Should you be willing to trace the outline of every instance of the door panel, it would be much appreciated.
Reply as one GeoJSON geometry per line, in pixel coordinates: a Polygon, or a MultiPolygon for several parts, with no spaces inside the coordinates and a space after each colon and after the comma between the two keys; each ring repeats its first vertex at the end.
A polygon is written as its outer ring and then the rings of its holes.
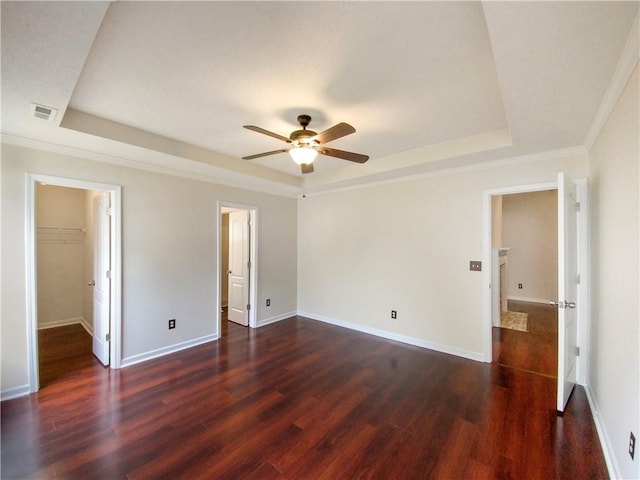
{"type": "Polygon", "coordinates": [[[94,239],[93,322],[93,353],[103,365],[110,365],[110,343],[108,339],[110,326],[111,280],[108,275],[110,264],[110,221],[108,213],[109,193],[100,193],[93,199],[94,239]]]}
{"type": "Polygon", "coordinates": [[[250,272],[249,265],[249,211],[238,211],[229,213],[229,278],[228,319],[241,325],[248,326],[249,283],[249,276],[250,272]]]}
{"type": "Polygon", "coordinates": [[[577,313],[576,309],[577,289],[577,230],[576,187],[572,180],[563,173],[558,173],[558,180],[558,326],[558,373],[557,410],[562,412],[576,383],[577,373],[577,313]]]}

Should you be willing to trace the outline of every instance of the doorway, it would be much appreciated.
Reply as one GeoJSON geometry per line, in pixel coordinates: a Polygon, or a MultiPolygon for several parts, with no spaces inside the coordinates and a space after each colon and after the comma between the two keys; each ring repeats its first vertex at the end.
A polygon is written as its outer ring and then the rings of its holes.
{"type": "Polygon", "coordinates": [[[557,189],[492,196],[492,275],[494,288],[492,313],[493,362],[505,366],[556,378],[558,366],[557,354],[558,344],[557,309],[552,304],[558,297],[558,210],[557,189]]]}
{"type": "Polygon", "coordinates": [[[40,389],[40,372],[39,337],[41,332],[49,332],[46,344],[55,346],[55,353],[44,358],[55,359],[60,364],[73,363],[74,354],[64,350],[64,338],[80,354],[86,349],[87,334],[91,334],[88,349],[104,364],[119,369],[121,360],[120,343],[120,307],[121,303],[120,258],[120,187],[49,176],[28,174],[26,219],[27,229],[27,293],[28,303],[27,322],[28,334],[30,393],[40,389]],[[66,333],[52,334],[55,328],[68,329],[66,333]]]}
{"type": "Polygon", "coordinates": [[[219,202],[218,207],[218,277],[219,281],[218,296],[218,336],[224,336],[228,331],[229,323],[245,327],[256,328],[257,270],[257,208],[250,206],[225,202],[219,202]]]}
{"type": "MultiPolygon", "coordinates": [[[[104,257],[93,253],[100,251],[104,233],[108,234],[94,219],[94,203],[108,195],[100,191],[89,190],[36,183],[36,244],[38,352],[39,364],[39,381],[41,386],[51,383],[56,379],[93,363],[92,344],[101,338],[101,328],[103,321],[94,322],[94,313],[100,316],[101,312],[94,312],[94,291],[103,292],[104,281],[94,271],[96,264],[95,259],[104,257]],[[95,287],[97,277],[99,286],[95,287]]],[[[99,359],[105,364],[109,363],[108,352],[99,359]]],[[[110,253],[107,239],[106,254],[110,253]]]]}
{"type": "Polygon", "coordinates": [[[494,196],[549,190],[558,190],[558,293],[555,299],[557,307],[558,321],[557,361],[558,381],[558,396],[557,409],[562,412],[574,383],[584,384],[586,376],[588,337],[587,313],[588,303],[588,283],[587,224],[588,213],[586,179],[572,181],[560,172],[556,182],[509,187],[484,192],[483,215],[483,226],[484,260],[487,267],[484,272],[485,285],[484,294],[484,322],[485,362],[491,362],[493,358],[493,334],[495,299],[500,297],[495,290],[500,283],[495,277],[493,265],[496,261],[493,246],[492,204],[494,196]]]}

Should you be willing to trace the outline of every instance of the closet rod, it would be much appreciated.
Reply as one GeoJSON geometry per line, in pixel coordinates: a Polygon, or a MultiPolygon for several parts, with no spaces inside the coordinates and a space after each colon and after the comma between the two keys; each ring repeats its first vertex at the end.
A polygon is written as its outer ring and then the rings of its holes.
{"type": "Polygon", "coordinates": [[[86,233],[86,229],[81,227],[69,227],[47,226],[38,226],[37,229],[40,230],[49,230],[54,231],[69,232],[73,232],[86,233]]]}

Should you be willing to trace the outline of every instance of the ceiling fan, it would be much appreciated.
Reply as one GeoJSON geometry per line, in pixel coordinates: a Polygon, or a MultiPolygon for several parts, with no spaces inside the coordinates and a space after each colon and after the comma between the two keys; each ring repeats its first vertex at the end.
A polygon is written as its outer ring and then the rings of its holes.
{"type": "Polygon", "coordinates": [[[244,128],[276,138],[290,144],[290,147],[243,157],[244,161],[280,153],[288,152],[294,161],[301,166],[302,174],[312,173],[314,169],[312,163],[318,153],[358,163],[364,163],[370,158],[366,155],[345,151],[323,146],[327,143],[355,132],[355,128],[346,123],[340,123],[320,133],[306,129],[311,121],[311,116],[303,114],[298,116],[297,119],[302,129],[293,131],[288,138],[256,126],[246,124],[244,128]]]}

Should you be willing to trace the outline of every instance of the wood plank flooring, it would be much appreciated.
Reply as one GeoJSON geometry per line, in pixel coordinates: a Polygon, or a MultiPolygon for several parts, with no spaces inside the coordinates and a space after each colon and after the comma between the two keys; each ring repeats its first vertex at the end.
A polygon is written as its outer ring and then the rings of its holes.
{"type": "Polygon", "coordinates": [[[508,306],[509,311],[528,313],[528,332],[522,332],[493,326],[493,362],[503,365],[557,378],[557,368],[558,358],[557,347],[558,339],[557,308],[553,306],[537,303],[509,301],[508,306]]]}
{"type": "Polygon", "coordinates": [[[47,329],[38,331],[38,357],[40,380],[40,387],[43,388],[76,372],[92,366],[100,370],[104,368],[92,354],[92,337],[79,323],[67,326],[47,329]]]}
{"type": "Polygon", "coordinates": [[[555,397],[555,381],[548,377],[494,364],[485,364],[398,343],[299,317],[295,317],[254,330],[229,323],[226,336],[217,341],[117,371],[88,366],[53,381],[36,394],[1,403],[2,478],[93,479],[355,479],[420,479],[547,479],[608,478],[584,391],[576,389],[562,418],[549,406],[555,397]]]}

